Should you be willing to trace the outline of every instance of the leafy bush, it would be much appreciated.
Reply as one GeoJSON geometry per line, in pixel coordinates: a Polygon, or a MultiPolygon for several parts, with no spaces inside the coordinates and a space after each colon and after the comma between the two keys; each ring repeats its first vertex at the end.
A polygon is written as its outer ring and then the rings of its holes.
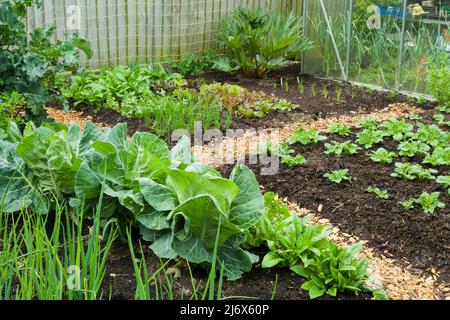
{"type": "Polygon", "coordinates": [[[11,121],[21,122],[22,120],[21,114],[26,107],[26,99],[22,96],[16,92],[12,92],[11,94],[0,94],[0,130],[8,131],[9,125],[11,121]]]}
{"type": "Polygon", "coordinates": [[[428,73],[428,88],[433,97],[436,99],[438,104],[437,109],[443,112],[450,113],[450,90],[449,86],[450,80],[450,60],[447,56],[443,56],[441,61],[433,63],[428,73]]]}
{"type": "Polygon", "coordinates": [[[331,228],[321,225],[312,225],[307,218],[302,219],[296,214],[291,215],[286,205],[274,193],[267,193],[265,197],[266,210],[260,222],[250,229],[246,242],[251,246],[260,246],[263,242],[267,243],[269,251],[265,256],[261,267],[270,268],[277,266],[288,267],[294,272],[308,280],[302,285],[303,289],[308,290],[311,300],[326,294],[336,296],[338,292],[350,291],[357,292],[365,291],[372,292],[375,296],[386,297],[382,291],[370,287],[365,283],[371,278],[368,272],[368,259],[359,259],[358,255],[363,247],[359,243],[347,248],[340,248],[327,238],[331,228]]]}
{"type": "Polygon", "coordinates": [[[127,67],[119,66],[112,68],[105,68],[99,73],[92,71],[85,71],[78,75],[71,77],[70,83],[60,83],[63,96],[67,99],[72,99],[75,106],[84,103],[95,108],[110,108],[124,115],[128,115],[133,109],[122,107],[126,100],[135,102],[145,96],[153,93],[151,89],[152,85],[166,88],[170,86],[177,88],[180,84],[185,85],[185,80],[181,75],[168,73],[163,67],[153,67],[149,65],[127,67]]]}
{"type": "Polygon", "coordinates": [[[254,10],[243,8],[239,8],[223,19],[218,39],[225,51],[226,57],[217,62],[215,67],[223,71],[240,70],[246,74],[261,77],[270,71],[284,66],[289,59],[297,57],[306,50],[311,48],[312,44],[303,34],[303,22],[301,18],[297,17],[292,14],[281,14],[273,12],[267,13],[261,10],[254,10]]]}
{"type": "Polygon", "coordinates": [[[171,70],[184,76],[195,75],[193,76],[199,75],[207,71],[212,70],[215,63],[220,57],[216,52],[211,51],[205,53],[201,55],[195,54],[188,54],[184,55],[178,60],[170,63],[170,68],[171,70]]]}
{"type": "Polygon", "coordinates": [[[75,213],[88,212],[102,203],[100,208],[102,223],[115,222],[123,229],[131,223],[140,227],[143,238],[152,243],[151,248],[159,257],[166,258],[182,257],[194,263],[211,265],[214,249],[217,243],[218,267],[223,267],[225,276],[232,280],[240,277],[242,272],[250,270],[257,257],[239,248],[245,239],[244,232],[258,222],[264,210],[264,202],[254,175],[251,170],[242,165],[236,166],[229,179],[224,179],[214,169],[196,162],[192,154],[189,139],[185,137],[170,151],[166,144],[156,136],[149,133],[136,133],[129,142],[126,124],[120,124],[109,130],[102,132],[88,121],[83,131],[76,125],[47,124],[38,128],[29,122],[23,134],[17,134],[0,142],[0,197],[4,202],[4,213],[15,212],[28,208],[33,212],[47,214],[56,206],[69,203],[75,213]]]}
{"type": "Polygon", "coordinates": [[[26,116],[39,122],[47,118],[43,106],[49,99],[49,93],[53,88],[57,72],[73,72],[78,70],[80,58],[78,49],[83,50],[90,57],[92,53],[89,42],[81,38],[76,34],[70,35],[66,41],[57,41],[53,44],[50,40],[55,31],[55,27],[39,28],[30,33],[28,40],[24,21],[27,7],[35,4],[39,4],[39,0],[29,0],[21,1],[16,0],[12,1],[1,1],[0,6],[0,92],[17,92],[27,98],[26,116]]]}

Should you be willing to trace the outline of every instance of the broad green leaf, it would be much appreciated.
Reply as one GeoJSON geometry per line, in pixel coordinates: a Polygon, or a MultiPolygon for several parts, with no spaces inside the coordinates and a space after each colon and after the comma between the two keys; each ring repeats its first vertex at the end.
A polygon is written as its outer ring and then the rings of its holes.
{"type": "Polygon", "coordinates": [[[167,213],[158,211],[154,211],[150,213],[144,213],[140,215],[137,219],[140,224],[146,228],[153,230],[161,230],[168,229],[171,227],[168,221],[167,220],[167,213]]]}
{"type": "Polygon", "coordinates": [[[239,193],[232,203],[229,217],[230,221],[243,229],[247,229],[254,225],[262,216],[265,208],[264,203],[264,199],[262,195],[257,181],[253,172],[247,167],[243,165],[237,165],[231,173],[230,180],[234,181],[239,188],[239,193]]]}
{"type": "Polygon", "coordinates": [[[177,196],[180,203],[184,202],[192,198],[204,195],[210,195],[216,200],[222,213],[228,215],[229,207],[235,197],[238,193],[238,186],[231,181],[223,179],[222,181],[208,179],[194,172],[187,172],[179,170],[169,170],[166,184],[177,196]]]}
{"type": "Polygon", "coordinates": [[[150,246],[150,249],[159,257],[165,259],[173,259],[177,258],[178,255],[172,247],[173,237],[170,232],[168,232],[162,236],[158,237],[150,246]]]}
{"type": "Polygon", "coordinates": [[[283,259],[279,257],[276,253],[272,252],[268,252],[263,259],[262,263],[262,267],[265,268],[271,268],[277,265],[281,262],[283,261],[283,259]]]}
{"type": "Polygon", "coordinates": [[[175,209],[179,204],[178,200],[172,190],[161,184],[159,184],[154,181],[150,179],[145,178],[141,178],[139,181],[140,190],[143,196],[147,203],[151,205],[155,210],[160,211],[171,211],[175,209]]]}
{"type": "Polygon", "coordinates": [[[177,167],[181,164],[191,165],[195,162],[194,155],[193,157],[191,146],[191,141],[189,137],[183,136],[178,142],[175,146],[170,152],[170,160],[173,166],[177,167]]]}
{"type": "MultiPolygon", "coordinates": [[[[219,228],[219,220],[220,222],[220,228],[219,245],[221,245],[229,238],[233,235],[237,234],[241,231],[236,226],[229,222],[219,208],[217,201],[210,195],[201,195],[199,196],[190,198],[190,199],[184,202],[173,211],[169,217],[171,218],[178,213],[180,213],[189,218],[190,228],[190,232],[198,238],[203,243],[206,248],[210,249],[214,247],[216,238],[219,228]]],[[[180,228],[181,223],[179,221],[176,225],[180,228]]],[[[173,230],[173,232],[177,232],[177,230],[173,230]]]]}
{"type": "Polygon", "coordinates": [[[24,162],[16,153],[16,145],[5,141],[0,141],[0,206],[5,213],[13,213],[28,207],[38,213],[46,214],[49,209],[49,202],[42,192],[38,189],[38,185],[34,179],[32,174],[27,168],[24,162]]]}
{"type": "Polygon", "coordinates": [[[243,242],[245,237],[241,234],[232,237],[228,240],[219,248],[217,256],[219,264],[223,264],[224,268],[224,275],[229,281],[233,281],[239,279],[244,272],[250,272],[253,264],[259,262],[259,257],[253,254],[242,249],[240,246],[243,242]]]}

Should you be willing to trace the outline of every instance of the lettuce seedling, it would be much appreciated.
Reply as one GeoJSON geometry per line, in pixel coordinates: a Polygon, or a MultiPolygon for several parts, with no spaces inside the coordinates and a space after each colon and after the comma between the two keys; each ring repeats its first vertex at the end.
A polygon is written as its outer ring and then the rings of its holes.
{"type": "Polygon", "coordinates": [[[425,164],[430,164],[434,166],[446,166],[450,165],[450,147],[443,147],[439,146],[434,149],[434,150],[432,154],[427,154],[424,159],[423,162],[425,164]]]}
{"type": "Polygon", "coordinates": [[[436,182],[439,184],[443,184],[441,185],[445,186],[443,187],[448,189],[448,193],[450,194],[450,176],[441,176],[437,177],[436,182]]]}
{"type": "Polygon", "coordinates": [[[344,169],[340,170],[336,170],[329,173],[327,173],[323,176],[326,178],[328,178],[329,181],[339,184],[345,180],[350,182],[352,181],[352,177],[348,175],[349,170],[347,169],[344,169]]]}
{"type": "Polygon", "coordinates": [[[288,155],[286,156],[281,157],[281,162],[289,167],[295,167],[306,163],[306,161],[305,157],[301,155],[296,155],[295,157],[288,155]]]}
{"type": "Polygon", "coordinates": [[[292,135],[287,141],[290,145],[297,143],[302,143],[300,144],[306,145],[312,143],[317,143],[323,141],[327,139],[324,135],[320,135],[318,131],[314,129],[306,130],[308,129],[306,129],[301,128],[295,131],[294,131],[292,135]]]}
{"type": "Polygon", "coordinates": [[[398,120],[396,119],[390,119],[390,120],[382,122],[380,126],[382,127],[385,134],[392,137],[395,141],[401,141],[411,135],[411,131],[413,130],[413,125],[408,123],[405,119],[398,120]]]}
{"type": "Polygon", "coordinates": [[[361,148],[355,144],[350,141],[348,141],[341,143],[334,141],[335,142],[325,144],[326,151],[325,152],[326,154],[330,154],[343,155],[341,154],[349,155],[353,155],[358,153],[358,152],[361,148]]]}
{"type": "Polygon", "coordinates": [[[420,141],[412,140],[408,141],[406,141],[401,143],[398,147],[399,153],[400,156],[413,157],[418,153],[427,154],[430,150],[431,149],[429,145],[420,141]]]}
{"type": "Polygon", "coordinates": [[[427,179],[434,180],[435,178],[434,173],[435,175],[438,171],[434,169],[424,169],[420,164],[402,163],[398,162],[395,164],[395,168],[394,172],[390,175],[393,177],[397,177],[402,178],[408,180],[417,180],[415,179],[423,180],[427,179]]]}
{"type": "Polygon", "coordinates": [[[394,160],[394,158],[396,158],[399,156],[394,152],[390,152],[387,150],[383,148],[379,148],[378,150],[372,153],[371,158],[374,162],[378,162],[384,164],[392,164],[394,160]]]}
{"type": "Polygon", "coordinates": [[[437,209],[441,209],[445,208],[445,204],[439,200],[440,194],[439,192],[434,192],[430,194],[427,192],[423,192],[418,199],[413,198],[401,203],[405,208],[410,209],[414,208],[414,204],[416,204],[420,205],[424,213],[434,214],[434,213],[437,209]]]}
{"type": "Polygon", "coordinates": [[[330,127],[327,132],[337,134],[343,136],[349,136],[351,133],[351,129],[348,125],[339,123],[340,124],[335,124],[330,127]]]}
{"type": "Polygon", "coordinates": [[[377,119],[373,118],[369,119],[367,119],[359,121],[357,127],[360,128],[370,130],[375,130],[377,129],[378,121],[377,119]]]}
{"type": "Polygon", "coordinates": [[[357,142],[362,145],[367,149],[370,149],[375,144],[382,142],[385,135],[386,134],[382,131],[370,129],[365,129],[356,136],[358,137],[357,142]]]}

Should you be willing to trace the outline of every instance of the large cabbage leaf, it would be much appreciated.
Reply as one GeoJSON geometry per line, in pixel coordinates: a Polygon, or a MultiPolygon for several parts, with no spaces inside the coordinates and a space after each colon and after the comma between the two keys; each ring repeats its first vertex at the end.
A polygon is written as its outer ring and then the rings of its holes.
{"type": "Polygon", "coordinates": [[[48,213],[55,200],[68,201],[75,210],[85,209],[87,214],[98,205],[98,200],[102,198],[102,218],[105,222],[109,219],[114,219],[125,229],[130,223],[140,227],[143,239],[151,243],[150,247],[158,257],[171,259],[181,257],[195,263],[206,265],[213,263],[213,253],[217,244],[217,266],[223,266],[226,277],[231,280],[239,278],[242,273],[250,270],[257,257],[241,248],[245,232],[261,218],[264,208],[264,201],[253,173],[244,165],[237,165],[229,179],[223,178],[217,170],[197,162],[192,152],[189,138],[183,137],[173,149],[169,150],[165,142],[151,133],[136,133],[130,140],[127,135],[127,124],[120,124],[102,132],[88,121],[83,129],[76,125],[47,124],[37,128],[30,124],[25,128],[22,136],[17,129],[8,134],[2,131],[0,145],[0,195],[4,202],[4,212],[15,212],[28,207],[35,212],[48,213]]]}

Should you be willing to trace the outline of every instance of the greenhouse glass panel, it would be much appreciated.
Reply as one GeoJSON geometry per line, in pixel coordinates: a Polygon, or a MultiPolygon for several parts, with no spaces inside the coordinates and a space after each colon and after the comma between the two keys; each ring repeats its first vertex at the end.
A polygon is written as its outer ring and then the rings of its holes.
{"type": "Polygon", "coordinates": [[[408,5],[408,11],[406,17],[406,23],[404,49],[404,53],[402,57],[401,76],[401,80],[400,89],[420,93],[427,93],[426,82],[426,76],[427,68],[430,64],[439,63],[442,57],[450,54],[450,1],[425,1],[428,5],[417,9],[412,0],[408,5]]]}
{"type": "Polygon", "coordinates": [[[348,61],[347,56],[348,52],[349,30],[350,32],[349,24],[350,0],[309,0],[305,2],[305,11],[306,31],[310,39],[314,41],[315,47],[305,54],[304,71],[306,73],[327,77],[331,77],[346,80],[348,61]]]}
{"type": "Polygon", "coordinates": [[[380,86],[387,88],[395,88],[398,82],[399,62],[399,57],[401,53],[401,48],[404,41],[403,34],[403,26],[404,1],[379,1],[355,0],[352,21],[353,28],[351,40],[351,57],[349,79],[352,81],[380,86]]]}

